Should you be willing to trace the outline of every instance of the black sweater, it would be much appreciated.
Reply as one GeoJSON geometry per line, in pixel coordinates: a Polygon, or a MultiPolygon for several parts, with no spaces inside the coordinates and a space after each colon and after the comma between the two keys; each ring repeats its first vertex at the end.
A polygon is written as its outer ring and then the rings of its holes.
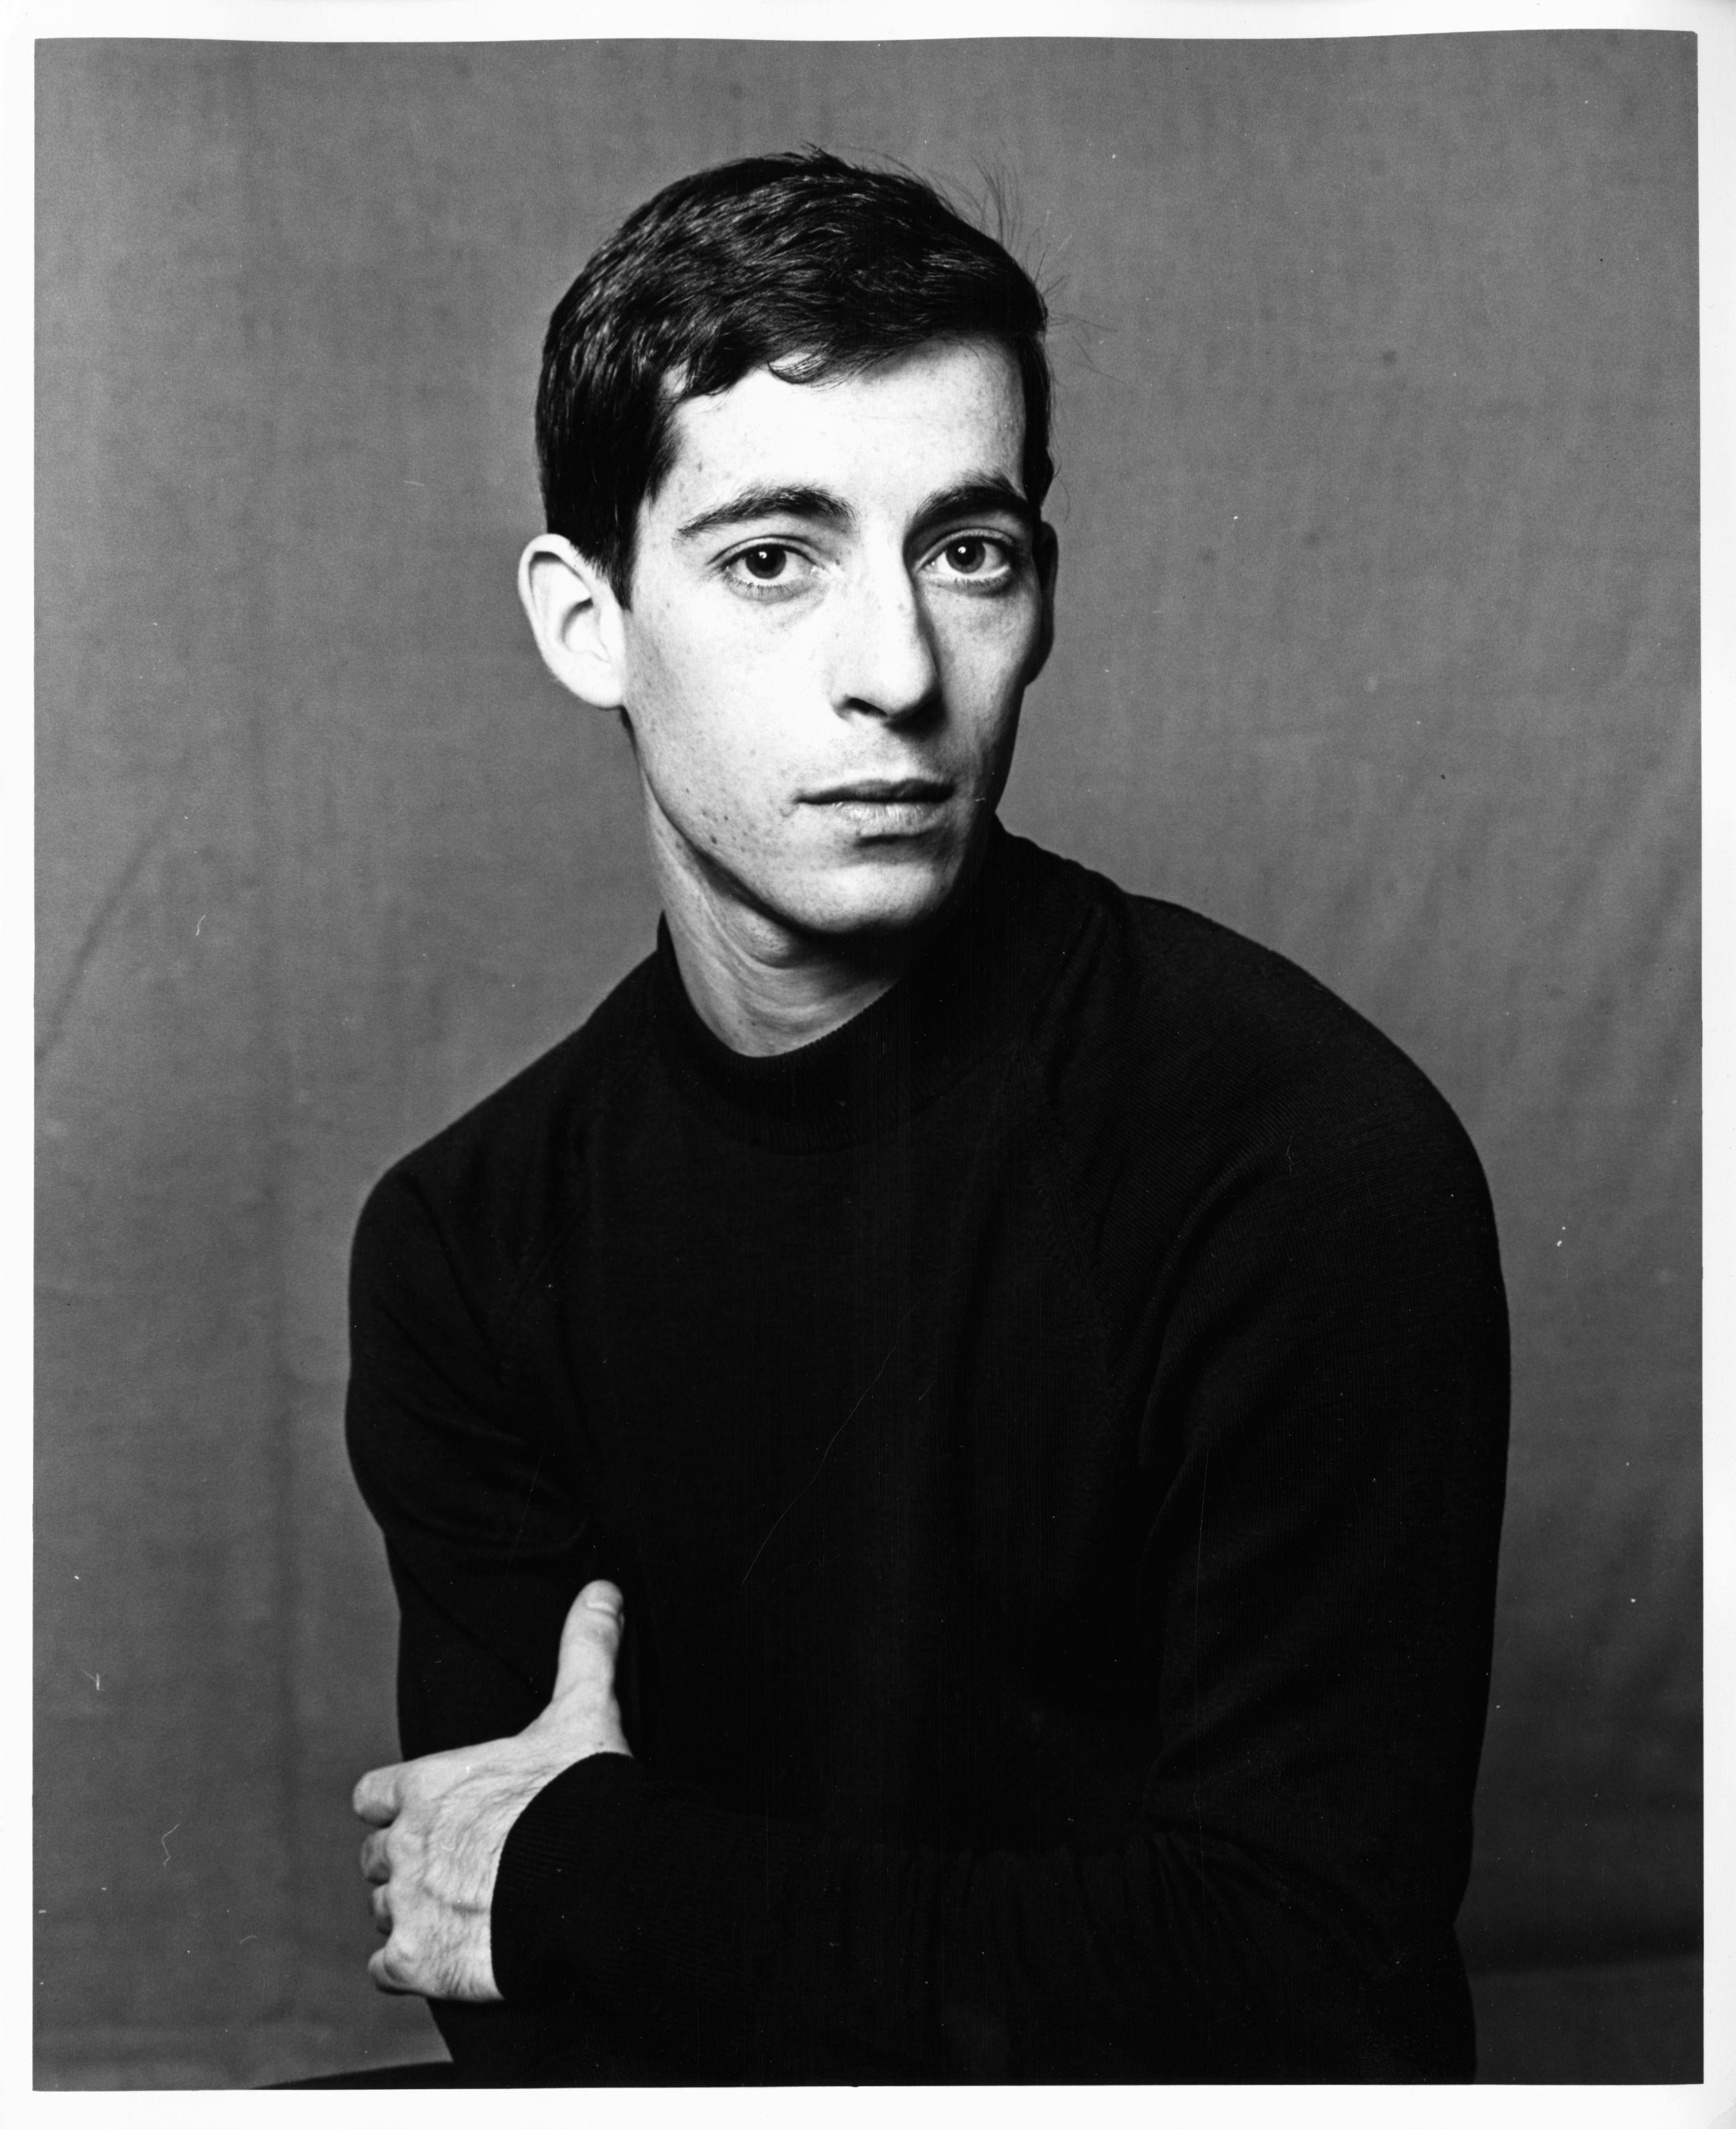
{"type": "Polygon", "coordinates": [[[1468,1995],[1455,1941],[1486,1698],[1506,1430],[1506,1322],[1491,1210],[1475,1154],[1440,1097],[1383,1036],[1290,964],[1177,907],[1141,898],[999,831],[971,893],[910,976],[826,1040],[770,1060],[739,1057],[708,1033],[686,999],[667,936],[576,1033],[388,1174],[369,1199],[355,1251],[350,1447],[401,1598],[401,1735],[412,1756],[517,1730],[547,1699],[566,1606],[599,1573],[626,1593],[621,1698],[632,1753],[579,1762],[533,1800],[506,1842],[491,1919],[501,2007],[436,2010],[461,2067],[484,2082],[1468,2077],[1474,2062],[1468,1995]]]}

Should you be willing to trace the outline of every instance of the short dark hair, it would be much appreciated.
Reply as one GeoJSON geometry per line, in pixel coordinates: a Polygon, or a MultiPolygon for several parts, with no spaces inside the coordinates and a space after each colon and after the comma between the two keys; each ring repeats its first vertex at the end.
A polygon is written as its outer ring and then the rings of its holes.
{"type": "Polygon", "coordinates": [[[601,569],[626,603],[639,505],[659,489],[674,460],[673,410],[681,400],[722,392],[762,364],[793,383],[857,369],[941,338],[988,338],[1007,346],[1018,364],[1024,398],[1023,486],[1033,509],[1039,508],[1054,474],[1049,448],[1052,380],[1043,344],[1047,308],[1034,282],[1001,244],[959,216],[932,185],[906,172],[862,168],[815,149],[733,161],[679,179],[637,209],[590,259],[551,315],[537,402],[537,445],[546,524],[601,569]]]}

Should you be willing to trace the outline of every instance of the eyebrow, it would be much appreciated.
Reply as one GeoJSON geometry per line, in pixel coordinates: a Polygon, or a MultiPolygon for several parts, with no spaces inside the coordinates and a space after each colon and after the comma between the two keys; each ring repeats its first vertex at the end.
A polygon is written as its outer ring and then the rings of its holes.
{"type": "Polygon", "coordinates": [[[720,529],[768,517],[794,517],[842,526],[853,521],[853,513],[841,498],[821,488],[806,486],[756,484],[745,488],[718,504],[683,522],[677,529],[677,536],[688,540],[720,529]]]}
{"type": "Polygon", "coordinates": [[[997,473],[972,476],[950,488],[936,492],[925,500],[915,519],[916,530],[949,519],[990,513],[1008,514],[1016,518],[1028,534],[1034,534],[1039,523],[1038,512],[1006,474],[997,473]]]}
{"type": "MultiPolygon", "coordinates": [[[[794,517],[844,529],[855,522],[855,513],[845,500],[829,491],[813,486],[753,484],[679,525],[676,536],[684,541],[769,517],[794,517]]],[[[943,520],[991,512],[1013,515],[1028,532],[1034,532],[1038,521],[1037,512],[1006,475],[995,473],[973,476],[925,498],[916,514],[912,529],[918,532],[943,520]]]]}

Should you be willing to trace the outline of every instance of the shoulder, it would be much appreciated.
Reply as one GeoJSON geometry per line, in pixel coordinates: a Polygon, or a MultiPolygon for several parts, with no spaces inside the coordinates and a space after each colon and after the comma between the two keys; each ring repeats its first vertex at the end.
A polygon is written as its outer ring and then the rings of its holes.
{"type": "Polygon", "coordinates": [[[1176,903],[1132,895],[1089,873],[1069,884],[1090,907],[1027,1034],[1028,1150],[1047,1147],[1062,1234],[1090,1288],[1110,1351],[1133,1353],[1158,1322],[1176,1365],[1219,1366],[1223,1353],[1257,1346],[1263,1366],[1338,1379],[1359,1369],[1475,1374],[1481,1410],[1502,1410],[1507,1317],[1494,1211],[1479,1159],[1457,1117],[1423,1071],[1365,1017],[1286,958],[1176,903]]]}
{"type": "Polygon", "coordinates": [[[1400,1119],[1469,1148],[1461,1126],[1445,1099],[1417,1063],[1361,1012],[1289,958],[1190,909],[1157,899],[1128,897],[1127,902],[1138,948],[1140,1036],[1161,1045],[1175,1069],[1191,1079],[1202,1093],[1216,1088],[1219,1099],[1276,1117],[1307,1112],[1328,1129],[1338,1123],[1357,1128],[1400,1119]]]}
{"type": "Polygon", "coordinates": [[[587,1145],[616,1087],[635,1070],[646,1047],[646,998],[654,962],[649,958],[635,968],[581,1025],[445,1128],[393,1164],[370,1191],[358,1223],[354,1258],[356,1281],[411,1276],[438,1257],[441,1279],[456,1286],[470,1311],[485,1324],[510,1309],[517,1290],[577,1213],[587,1145]]]}
{"type": "Polygon", "coordinates": [[[1309,1184],[1316,1195],[1341,1193],[1369,1211],[1385,1201],[1397,1218],[1404,1204],[1493,1231],[1486,1188],[1476,1154],[1453,1110],[1422,1069],[1369,1020],[1287,957],[1174,902],[1129,893],[1102,875],[1037,852],[1062,893],[1085,907],[1066,960],[1030,1030],[1031,1050],[1054,1122],[1100,1190],[1115,1188],[1114,1175],[1145,1173],[1194,1198],[1264,1175],[1281,1176],[1287,1193],[1309,1184]]]}

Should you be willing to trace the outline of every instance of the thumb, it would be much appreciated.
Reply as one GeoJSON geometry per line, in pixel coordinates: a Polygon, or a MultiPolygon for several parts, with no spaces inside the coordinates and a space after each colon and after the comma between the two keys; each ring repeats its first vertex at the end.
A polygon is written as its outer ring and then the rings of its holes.
{"type": "Polygon", "coordinates": [[[551,1703],[557,1704],[573,1694],[589,1701],[613,1700],[615,1664],[622,1631],[624,1605],[619,1588],[608,1580],[596,1580],[583,1588],[570,1609],[563,1628],[551,1703]]]}

